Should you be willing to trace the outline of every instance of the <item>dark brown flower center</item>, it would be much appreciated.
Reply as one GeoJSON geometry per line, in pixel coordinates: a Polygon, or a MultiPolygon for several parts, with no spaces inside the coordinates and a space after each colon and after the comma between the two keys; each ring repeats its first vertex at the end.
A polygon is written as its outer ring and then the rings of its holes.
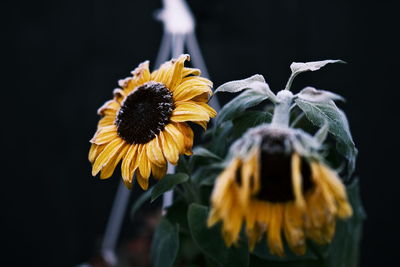
{"type": "Polygon", "coordinates": [[[144,144],[152,140],[159,132],[163,130],[170,120],[174,106],[172,94],[163,84],[154,82],[149,82],[134,90],[125,100],[116,118],[117,131],[120,137],[130,144],[144,144]]]}
{"type": "MultiPolygon", "coordinates": [[[[289,141],[283,137],[266,138],[263,142],[261,156],[261,188],[256,197],[258,199],[276,203],[292,201],[295,199],[293,191],[292,180],[292,169],[291,165],[292,161],[292,155],[293,151],[289,149],[292,145],[285,143],[289,141]]],[[[303,194],[310,190],[313,185],[311,177],[311,170],[307,161],[302,158],[300,167],[302,178],[302,188],[303,194]]]]}

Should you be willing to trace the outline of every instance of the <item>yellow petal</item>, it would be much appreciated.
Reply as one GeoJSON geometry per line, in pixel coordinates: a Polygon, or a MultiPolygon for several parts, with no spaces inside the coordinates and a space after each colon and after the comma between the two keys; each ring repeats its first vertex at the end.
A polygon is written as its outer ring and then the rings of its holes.
{"type": "Polygon", "coordinates": [[[271,213],[271,217],[270,224],[268,228],[268,243],[270,250],[271,254],[274,254],[279,256],[283,256],[284,252],[281,234],[282,221],[283,217],[283,209],[282,204],[273,204],[272,206],[271,213]]]}
{"type": "Polygon", "coordinates": [[[89,152],[88,158],[91,163],[93,163],[99,153],[98,150],[100,146],[99,146],[95,144],[91,144],[91,146],[89,152]]]}
{"type": "Polygon", "coordinates": [[[112,176],[113,173],[116,167],[120,161],[122,157],[124,157],[127,152],[127,151],[130,146],[127,144],[123,144],[123,145],[117,153],[117,156],[115,157],[111,160],[102,168],[100,176],[101,179],[106,179],[112,176]]]}
{"type": "Polygon", "coordinates": [[[120,148],[124,143],[123,139],[117,138],[116,138],[106,146],[96,159],[93,165],[92,170],[92,175],[95,176],[103,167],[105,165],[112,159],[120,148]]]}
{"type": "Polygon", "coordinates": [[[186,102],[182,102],[180,103],[176,102],[176,107],[172,115],[171,120],[175,122],[196,121],[209,121],[209,116],[201,107],[200,109],[198,105],[191,103],[186,102]]]}
{"type": "Polygon", "coordinates": [[[163,152],[166,159],[173,164],[176,165],[179,158],[179,152],[178,148],[170,135],[166,131],[162,131],[159,135],[163,149],[163,152]]]}
{"type": "Polygon", "coordinates": [[[150,81],[149,62],[150,61],[146,61],[142,63],[131,73],[134,75],[134,78],[137,85],[141,85],[149,81],[150,81]]]}
{"type": "Polygon", "coordinates": [[[113,100],[108,100],[103,106],[98,109],[97,113],[102,116],[106,114],[104,113],[109,110],[118,111],[119,111],[120,107],[120,105],[117,101],[113,100]]]}
{"type": "Polygon", "coordinates": [[[169,80],[166,84],[167,88],[173,91],[175,90],[176,86],[180,84],[182,80],[182,74],[184,66],[184,62],[187,60],[188,61],[190,60],[190,56],[186,54],[184,55],[180,55],[177,59],[173,59],[172,62],[173,66],[172,75],[171,75],[169,80]]]}
{"type": "Polygon", "coordinates": [[[167,165],[159,166],[155,164],[151,164],[151,169],[152,175],[155,179],[159,180],[161,179],[165,176],[167,169],[167,165]]]}
{"type": "Polygon", "coordinates": [[[183,122],[184,123],[172,123],[183,133],[184,139],[184,140],[185,152],[184,150],[185,155],[192,155],[192,151],[194,134],[193,131],[188,124],[183,122]]]}
{"type": "Polygon", "coordinates": [[[151,75],[150,79],[154,81],[162,83],[165,85],[166,85],[169,80],[173,70],[172,66],[173,66],[171,62],[170,61],[162,64],[159,69],[151,73],[151,75]]]}
{"type": "Polygon", "coordinates": [[[182,76],[185,77],[190,75],[197,76],[201,75],[201,73],[200,69],[195,68],[191,68],[185,67],[182,72],[182,76]]]}
{"type": "Polygon", "coordinates": [[[204,131],[207,130],[208,121],[192,121],[195,123],[201,126],[204,130],[204,131]]]}
{"type": "Polygon", "coordinates": [[[115,116],[103,116],[105,117],[101,118],[98,124],[98,128],[102,128],[107,126],[111,126],[114,125],[115,120],[115,116]]]}
{"type": "Polygon", "coordinates": [[[147,144],[147,155],[149,159],[153,163],[161,167],[165,165],[166,165],[165,157],[164,156],[160,145],[160,141],[158,135],[156,135],[156,137],[147,144]]]}
{"type": "Polygon", "coordinates": [[[342,218],[346,218],[351,216],[352,214],[352,209],[348,201],[345,187],[336,173],[326,166],[320,163],[318,164],[321,175],[321,178],[324,179],[324,180],[329,187],[338,203],[338,216],[342,218]]]}
{"type": "Polygon", "coordinates": [[[284,225],[283,225],[285,237],[290,248],[294,252],[298,255],[303,255],[306,249],[305,244],[305,237],[303,229],[302,220],[302,212],[292,203],[287,203],[284,207],[284,225]]]}
{"type": "Polygon", "coordinates": [[[296,153],[293,153],[292,156],[291,164],[292,174],[292,185],[293,191],[295,198],[295,202],[298,208],[304,209],[305,205],[305,203],[302,191],[302,177],[300,167],[301,169],[301,160],[300,156],[296,153]]]}
{"type": "Polygon", "coordinates": [[[90,141],[92,143],[94,143],[98,145],[105,144],[110,142],[116,138],[118,138],[117,129],[118,128],[114,125],[109,125],[111,126],[106,126],[101,128],[97,131],[95,135],[90,141]]]}
{"type": "Polygon", "coordinates": [[[143,150],[139,151],[138,157],[139,163],[139,169],[140,173],[143,178],[148,179],[150,175],[151,171],[151,167],[150,162],[147,156],[147,144],[143,144],[145,145],[142,145],[142,149],[143,150]]]}
{"type": "Polygon", "coordinates": [[[122,104],[122,102],[127,95],[124,90],[120,89],[121,88],[117,88],[113,90],[114,100],[118,102],[120,104],[122,104]]]}
{"type": "Polygon", "coordinates": [[[143,190],[147,190],[148,189],[149,179],[142,176],[139,171],[136,171],[136,179],[138,183],[143,190]]]}
{"type": "Polygon", "coordinates": [[[131,166],[134,164],[135,164],[138,146],[139,145],[132,144],[134,145],[130,145],[128,150],[125,155],[122,162],[121,169],[122,176],[125,183],[126,184],[130,184],[132,183],[133,173],[131,170],[131,166]]]}
{"type": "Polygon", "coordinates": [[[195,103],[201,107],[211,118],[214,118],[217,114],[217,113],[211,106],[206,103],[198,102],[193,102],[195,103]]]}
{"type": "Polygon", "coordinates": [[[189,100],[195,97],[204,93],[211,95],[212,93],[211,89],[208,85],[203,82],[196,79],[192,79],[180,84],[176,87],[173,93],[173,97],[175,101],[184,101],[189,100]]]}
{"type": "Polygon", "coordinates": [[[196,77],[192,76],[187,77],[183,78],[181,83],[183,83],[189,80],[195,80],[193,79],[200,81],[204,83],[210,87],[213,87],[213,83],[208,79],[203,77],[195,76],[196,77]]]}
{"type": "Polygon", "coordinates": [[[179,130],[175,125],[175,124],[170,123],[165,126],[164,132],[166,131],[173,140],[175,144],[179,151],[179,154],[183,154],[185,151],[185,146],[183,133],[179,131],[179,130]]]}

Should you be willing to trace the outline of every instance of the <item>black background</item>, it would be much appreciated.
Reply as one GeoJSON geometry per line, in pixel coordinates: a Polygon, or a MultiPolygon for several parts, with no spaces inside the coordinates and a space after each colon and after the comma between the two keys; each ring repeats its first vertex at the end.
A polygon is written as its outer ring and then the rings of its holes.
{"type": "MultiPolygon", "coordinates": [[[[25,1],[3,2],[2,9],[5,28],[2,32],[2,86],[3,121],[1,129],[3,158],[1,172],[1,241],[6,248],[0,259],[7,266],[72,266],[93,257],[102,235],[119,179],[117,176],[104,182],[90,176],[91,167],[87,159],[89,140],[94,132],[98,118],[95,110],[110,98],[118,79],[126,77],[137,64],[147,59],[155,60],[162,32],[162,25],[153,19],[154,11],[161,7],[161,1],[60,0],[56,1],[25,1]]],[[[399,95],[398,80],[399,65],[395,58],[399,46],[393,41],[398,32],[398,13],[394,1],[296,0],[263,1],[193,0],[188,2],[197,18],[197,35],[211,76],[216,87],[229,80],[245,78],[256,73],[262,73],[274,92],[283,87],[290,73],[289,66],[292,61],[308,61],[339,58],[347,61],[348,65],[331,65],[320,71],[303,74],[295,81],[293,90],[297,91],[307,85],[336,92],[344,96],[348,101],[341,105],[348,115],[353,135],[360,152],[356,174],[361,177],[362,195],[368,217],[365,223],[360,266],[388,266],[397,255],[399,232],[395,216],[400,197],[398,191],[399,182],[398,159],[399,137],[394,125],[399,121],[395,110],[399,95]]]]}

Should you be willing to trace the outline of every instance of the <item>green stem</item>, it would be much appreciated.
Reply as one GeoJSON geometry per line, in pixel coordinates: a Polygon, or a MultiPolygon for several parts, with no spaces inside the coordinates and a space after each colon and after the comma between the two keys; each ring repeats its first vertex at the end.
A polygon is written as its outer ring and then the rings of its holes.
{"type": "Polygon", "coordinates": [[[290,76],[288,81],[285,87],[285,90],[290,90],[292,84],[294,79],[297,75],[299,73],[295,73],[290,76]]]}
{"type": "Polygon", "coordinates": [[[274,125],[280,125],[288,127],[289,125],[290,115],[290,111],[291,105],[293,101],[293,95],[290,91],[286,90],[281,90],[283,91],[278,92],[277,96],[278,102],[275,106],[272,120],[271,124],[274,125]]]}

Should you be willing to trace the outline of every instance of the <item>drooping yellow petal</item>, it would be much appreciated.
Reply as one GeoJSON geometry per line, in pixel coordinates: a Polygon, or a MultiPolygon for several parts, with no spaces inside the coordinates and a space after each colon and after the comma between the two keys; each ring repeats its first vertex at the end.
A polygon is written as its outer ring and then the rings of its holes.
{"type": "Polygon", "coordinates": [[[128,150],[130,146],[127,144],[123,144],[123,145],[117,153],[117,156],[115,157],[104,166],[101,171],[100,176],[101,179],[106,179],[112,176],[113,173],[116,167],[120,161],[122,157],[124,157],[128,150]]]}
{"type": "Polygon", "coordinates": [[[256,244],[261,238],[263,231],[259,224],[255,224],[254,227],[247,229],[246,233],[248,237],[249,243],[249,250],[253,252],[256,244]]]}
{"type": "Polygon", "coordinates": [[[138,145],[130,145],[128,151],[127,151],[125,156],[123,159],[121,167],[121,171],[123,179],[126,184],[132,184],[133,172],[131,171],[131,167],[134,163],[135,164],[137,153],[138,145]]]}
{"type": "Polygon", "coordinates": [[[161,142],[163,150],[164,155],[167,160],[172,164],[176,165],[179,158],[179,150],[171,136],[170,136],[168,132],[164,131],[161,131],[159,135],[161,142]]]}
{"type": "Polygon", "coordinates": [[[140,172],[141,171],[136,171],[136,179],[138,183],[143,190],[147,190],[148,188],[149,183],[149,179],[142,176],[140,172]]]}
{"type": "Polygon", "coordinates": [[[188,155],[192,155],[192,151],[194,135],[193,131],[187,123],[181,122],[183,123],[172,123],[183,133],[184,139],[184,148],[185,146],[184,154],[190,156],[188,155]]]}
{"type": "Polygon", "coordinates": [[[155,179],[159,180],[163,178],[166,174],[167,169],[167,165],[159,166],[155,164],[151,164],[151,169],[152,175],[155,179]]]}
{"type": "Polygon", "coordinates": [[[305,242],[305,237],[303,229],[302,213],[295,204],[291,203],[286,203],[284,207],[284,219],[283,226],[285,237],[289,246],[293,252],[299,255],[303,255],[306,249],[305,242]]]}
{"type": "Polygon", "coordinates": [[[142,177],[146,179],[148,179],[150,175],[151,171],[151,165],[150,161],[147,156],[147,144],[143,144],[142,146],[142,150],[138,153],[139,166],[139,170],[142,177]]]}
{"type": "Polygon", "coordinates": [[[338,208],[337,213],[340,218],[346,218],[351,216],[352,214],[352,209],[348,201],[347,196],[346,190],[343,184],[337,174],[329,168],[321,163],[318,164],[321,176],[320,178],[324,180],[327,184],[332,192],[338,204],[338,208]]]}
{"type": "Polygon", "coordinates": [[[303,180],[301,173],[301,160],[300,156],[296,153],[293,153],[292,156],[291,164],[292,174],[292,185],[293,191],[295,198],[295,202],[298,208],[303,209],[304,209],[305,205],[305,203],[302,191],[302,178],[303,180]]]}
{"type": "Polygon", "coordinates": [[[158,135],[156,135],[156,137],[147,144],[147,155],[150,161],[160,167],[166,165],[166,161],[161,148],[160,141],[158,135]]]}
{"type": "Polygon", "coordinates": [[[175,143],[178,149],[180,154],[183,154],[185,151],[185,142],[184,137],[182,132],[180,132],[178,128],[173,123],[169,123],[171,124],[166,125],[164,131],[168,132],[169,136],[171,136],[171,137],[175,143]]]}
{"type": "Polygon", "coordinates": [[[205,132],[207,129],[208,121],[193,121],[193,123],[195,123],[201,126],[204,130],[205,132]]]}
{"type": "Polygon", "coordinates": [[[279,256],[283,256],[284,252],[281,234],[281,230],[283,217],[283,208],[282,204],[272,204],[271,213],[270,225],[268,227],[268,243],[271,253],[279,256]]]}
{"type": "Polygon", "coordinates": [[[92,163],[94,162],[96,158],[101,152],[105,147],[107,145],[101,145],[91,144],[91,145],[88,157],[89,161],[92,163]]]}
{"type": "Polygon", "coordinates": [[[332,214],[336,213],[336,205],[334,196],[325,180],[322,176],[323,175],[320,171],[318,164],[312,162],[311,167],[313,181],[319,188],[320,189],[323,196],[327,206],[332,214]]]}
{"type": "Polygon", "coordinates": [[[105,144],[110,142],[116,138],[118,138],[117,129],[118,128],[114,125],[109,125],[111,126],[106,126],[101,128],[97,131],[95,135],[90,141],[92,143],[99,145],[105,144]]]}
{"type": "Polygon", "coordinates": [[[110,142],[98,156],[95,161],[92,168],[92,175],[95,176],[103,167],[105,165],[112,159],[120,148],[124,143],[122,139],[118,138],[115,138],[114,140],[110,142]]]}

